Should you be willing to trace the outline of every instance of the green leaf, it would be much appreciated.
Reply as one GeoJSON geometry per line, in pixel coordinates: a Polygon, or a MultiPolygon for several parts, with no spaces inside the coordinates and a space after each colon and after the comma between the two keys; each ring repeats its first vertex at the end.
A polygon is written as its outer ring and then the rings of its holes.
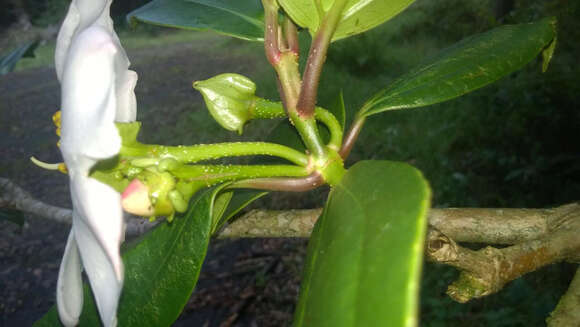
{"type": "Polygon", "coordinates": [[[334,100],[328,108],[328,109],[336,118],[342,127],[344,133],[344,129],[346,122],[346,113],[343,94],[343,91],[341,90],[337,97],[334,100]]]}
{"type": "Polygon", "coordinates": [[[536,57],[541,51],[547,47],[546,56],[549,60],[554,49],[548,46],[553,44],[556,34],[556,22],[554,18],[547,18],[534,23],[503,26],[481,34],[470,37],[447,49],[396,80],[365,103],[358,115],[363,117],[389,110],[421,107],[449,100],[473,91],[491,83],[519,69],[536,57]]]}
{"type": "Polygon", "coordinates": [[[117,129],[121,138],[122,145],[128,146],[135,145],[139,143],[137,140],[140,130],[142,124],[138,121],[127,123],[118,123],[120,122],[115,123],[117,129]]]}
{"type": "Polygon", "coordinates": [[[1,210],[0,208],[0,220],[4,220],[9,221],[21,227],[24,225],[25,220],[23,212],[19,210],[13,209],[2,208],[1,210]]]}
{"type": "Polygon", "coordinates": [[[185,29],[206,31],[210,30],[218,33],[251,41],[262,41],[264,28],[263,19],[263,10],[259,0],[230,1],[222,0],[154,0],[128,14],[127,18],[132,26],[139,22],[185,29]]]}
{"type": "MultiPolygon", "coordinates": [[[[204,192],[195,199],[186,214],[174,219],[172,223],[163,223],[144,236],[142,240],[124,253],[123,258],[125,265],[125,281],[118,312],[118,326],[169,326],[176,320],[190,296],[197,281],[208,246],[212,221],[213,203],[220,189],[214,188],[204,192]]],[[[84,304],[79,326],[102,326],[89,287],[85,286],[84,304]]],[[[54,307],[50,312],[37,322],[34,326],[61,326],[54,307]]]]}
{"type": "Polygon", "coordinates": [[[223,225],[243,209],[256,200],[268,194],[267,192],[256,190],[246,190],[242,189],[240,190],[234,190],[222,192],[216,200],[216,205],[214,205],[214,226],[212,229],[212,234],[219,230],[223,225]],[[215,209],[218,202],[223,202],[222,206],[217,213],[215,209]],[[221,200],[222,197],[227,198],[227,203],[223,200],[221,200]]]}
{"type": "Polygon", "coordinates": [[[552,41],[542,52],[542,72],[546,72],[548,68],[550,62],[553,56],[554,51],[557,43],[557,37],[555,34],[554,37],[552,41]]]}
{"type": "MultiPolygon", "coordinates": [[[[333,41],[364,32],[377,26],[387,21],[392,18],[411,4],[415,0],[349,0],[346,5],[340,22],[333,37],[333,41]]],[[[280,4],[288,15],[300,26],[309,29],[310,33],[314,36],[320,27],[322,19],[334,2],[334,0],[324,0],[320,1],[304,0],[279,0],[280,4]]]]}
{"type": "Polygon", "coordinates": [[[29,42],[15,49],[6,55],[0,58],[0,76],[8,73],[14,70],[16,65],[19,60],[25,57],[34,57],[34,51],[40,43],[37,41],[32,41],[34,42],[29,42]]]}
{"type": "Polygon", "coordinates": [[[420,274],[423,255],[423,245],[426,229],[426,216],[430,199],[430,188],[419,171],[405,163],[382,161],[362,161],[351,167],[340,183],[333,188],[323,213],[317,222],[310,240],[305,270],[293,326],[321,326],[344,327],[371,326],[416,326],[420,274]]]}

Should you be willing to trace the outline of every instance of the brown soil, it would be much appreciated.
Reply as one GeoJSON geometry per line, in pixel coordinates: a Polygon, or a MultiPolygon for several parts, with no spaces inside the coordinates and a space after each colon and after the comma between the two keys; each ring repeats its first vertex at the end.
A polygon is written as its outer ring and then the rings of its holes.
{"type": "MultiPolygon", "coordinates": [[[[298,291],[300,271],[305,251],[305,240],[260,239],[216,241],[212,244],[196,290],[175,326],[278,326],[289,325],[298,291]]],[[[57,139],[50,117],[59,107],[59,86],[53,68],[42,68],[13,73],[0,77],[0,125],[3,135],[0,139],[0,176],[9,178],[39,199],[54,205],[70,207],[67,177],[58,173],[39,169],[29,162],[31,154],[45,162],[59,162],[60,156],[56,145],[57,139]]],[[[26,224],[22,227],[0,220],[0,326],[28,326],[42,316],[54,303],[57,272],[69,227],[35,217],[26,217],[26,224]]],[[[261,58],[224,52],[225,56],[207,55],[199,51],[204,45],[184,43],[130,52],[134,68],[139,74],[139,82],[136,91],[139,104],[139,120],[146,122],[147,134],[153,134],[163,126],[176,126],[189,108],[182,103],[200,103],[201,97],[190,88],[192,80],[207,78],[221,72],[238,72],[248,74],[266,62],[261,58]]]]}

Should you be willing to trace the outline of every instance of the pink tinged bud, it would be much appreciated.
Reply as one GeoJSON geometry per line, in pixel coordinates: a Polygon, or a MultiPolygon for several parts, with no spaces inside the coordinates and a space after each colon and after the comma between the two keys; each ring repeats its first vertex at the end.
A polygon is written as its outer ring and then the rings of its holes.
{"type": "Polygon", "coordinates": [[[125,211],[132,214],[142,216],[154,216],[154,208],[151,202],[149,195],[149,188],[138,179],[134,179],[123,192],[121,197],[122,199],[122,206],[125,211]]]}

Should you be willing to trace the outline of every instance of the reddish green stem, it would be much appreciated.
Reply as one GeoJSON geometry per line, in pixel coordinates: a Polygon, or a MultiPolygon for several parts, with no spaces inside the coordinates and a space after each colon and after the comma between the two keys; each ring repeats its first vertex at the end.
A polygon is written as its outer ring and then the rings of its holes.
{"type": "Polygon", "coordinates": [[[327,52],[334,33],[342,17],[342,13],[347,1],[345,0],[336,0],[331,8],[325,16],[316,34],[310,49],[304,73],[302,78],[303,82],[301,87],[300,96],[296,108],[300,116],[304,118],[312,117],[316,103],[318,86],[323,65],[326,59],[327,52]]]}
{"type": "Polygon", "coordinates": [[[297,56],[299,55],[299,45],[298,34],[296,26],[291,19],[286,16],[285,15],[283,28],[285,37],[289,51],[293,53],[297,56]]]}
{"type": "Polygon", "coordinates": [[[314,189],[324,184],[324,179],[317,171],[308,176],[301,178],[262,178],[238,181],[229,186],[228,188],[243,188],[258,189],[274,191],[303,192],[314,189]]]}
{"type": "Polygon", "coordinates": [[[339,154],[344,160],[348,157],[356,141],[365,122],[365,117],[361,118],[357,118],[352,125],[350,129],[343,139],[343,142],[339,154]]]}
{"type": "Polygon", "coordinates": [[[277,65],[280,59],[280,53],[278,41],[278,3],[274,0],[261,0],[264,7],[265,21],[265,27],[264,44],[266,56],[268,60],[273,66],[277,65]]]}

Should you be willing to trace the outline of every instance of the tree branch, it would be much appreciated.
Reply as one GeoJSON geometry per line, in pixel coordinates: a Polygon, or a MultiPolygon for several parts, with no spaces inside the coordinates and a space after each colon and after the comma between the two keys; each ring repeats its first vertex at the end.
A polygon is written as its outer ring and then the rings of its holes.
{"type": "Polygon", "coordinates": [[[462,247],[435,229],[430,229],[427,238],[426,256],[429,260],[453,266],[462,271],[459,278],[448,287],[447,294],[456,301],[463,303],[472,299],[490,295],[502,289],[505,284],[527,273],[538,269],[546,265],[566,260],[574,261],[580,251],[580,239],[577,234],[577,230],[559,231],[536,240],[527,241],[508,247],[500,249],[489,246],[477,251],[472,250],[462,247]]]}
{"type": "MultiPolygon", "coordinates": [[[[70,209],[53,206],[45,203],[33,197],[32,195],[21,188],[8,179],[0,177],[0,208],[9,208],[14,209],[36,216],[48,219],[58,223],[68,224],[72,224],[72,210],[70,209]]],[[[146,219],[130,216],[126,221],[126,237],[132,237],[141,235],[154,227],[159,222],[150,222],[146,219]]]]}
{"type": "Polygon", "coordinates": [[[0,208],[10,208],[14,209],[38,216],[49,218],[55,222],[64,223],[70,223],[72,218],[72,210],[58,207],[47,204],[36,199],[29,193],[25,191],[8,179],[0,177],[0,208]]]}
{"type": "MultiPolygon", "coordinates": [[[[547,234],[558,225],[570,224],[575,219],[574,214],[580,213],[580,205],[575,203],[552,209],[505,209],[483,208],[450,208],[440,209],[434,208],[429,211],[429,225],[451,238],[459,242],[502,244],[514,244],[522,241],[536,239],[547,234]]],[[[296,230],[290,228],[285,224],[277,222],[281,216],[289,220],[308,221],[315,222],[323,209],[309,209],[305,210],[277,211],[273,210],[253,210],[249,212],[232,222],[221,231],[219,237],[270,237],[274,236],[293,237],[309,237],[311,230],[307,228],[296,230]],[[268,230],[260,227],[268,225],[268,230]],[[257,232],[262,229],[262,233],[257,232]]]]}
{"type": "Polygon", "coordinates": [[[498,209],[476,208],[450,208],[446,209],[431,209],[429,219],[429,224],[457,242],[471,242],[498,244],[513,244],[528,240],[535,239],[544,235],[548,232],[548,218],[552,212],[551,209],[498,209]]]}

